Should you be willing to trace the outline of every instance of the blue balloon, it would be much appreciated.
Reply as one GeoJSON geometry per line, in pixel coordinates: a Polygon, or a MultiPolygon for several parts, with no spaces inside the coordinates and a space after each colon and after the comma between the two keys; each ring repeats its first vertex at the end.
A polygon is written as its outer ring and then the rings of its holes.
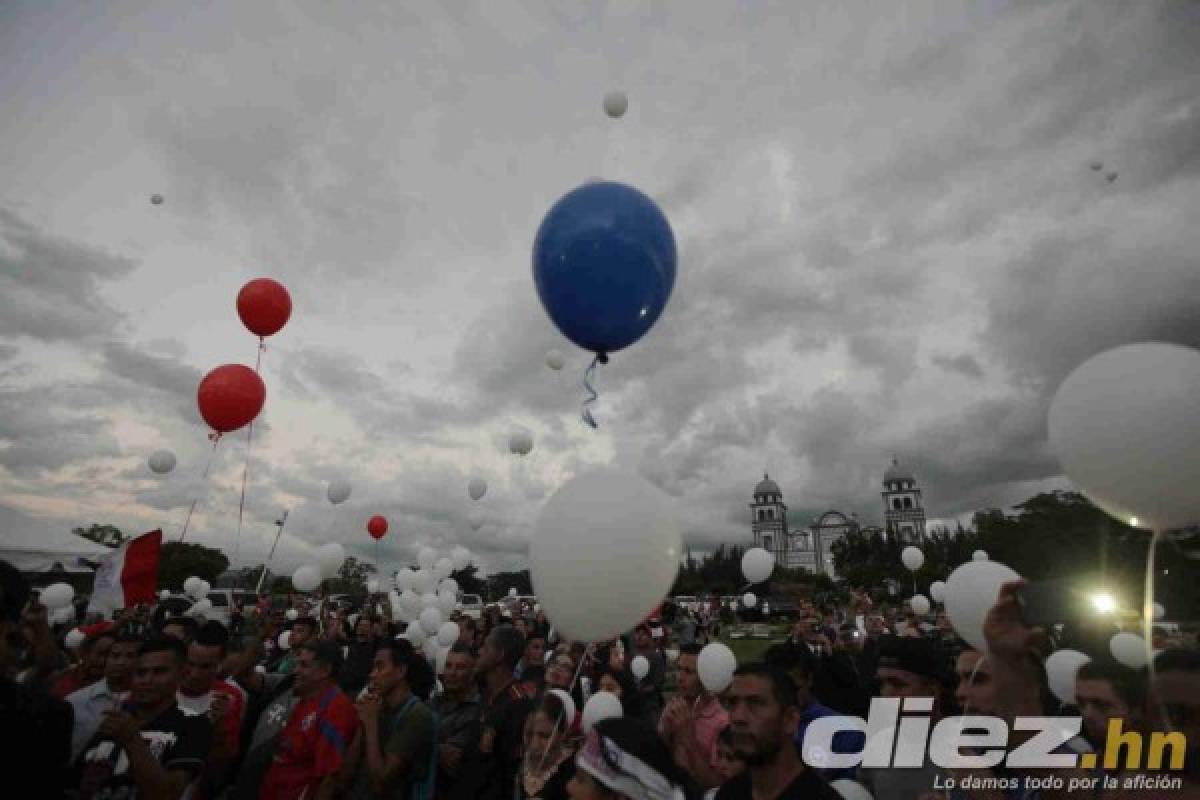
{"type": "Polygon", "coordinates": [[[655,324],[670,297],[676,273],[676,246],[667,217],[651,199],[634,188],[615,182],[594,182],[565,194],[547,213],[538,230],[533,251],[533,274],[539,298],[554,324],[572,343],[603,356],[635,343],[655,324]]]}

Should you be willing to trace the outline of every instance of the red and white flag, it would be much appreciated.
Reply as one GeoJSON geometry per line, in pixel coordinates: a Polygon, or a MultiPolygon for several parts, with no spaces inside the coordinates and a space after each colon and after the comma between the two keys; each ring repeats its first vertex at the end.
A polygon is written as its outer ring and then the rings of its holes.
{"type": "Polygon", "coordinates": [[[101,560],[95,576],[94,587],[88,610],[108,613],[120,609],[129,608],[138,603],[154,601],[158,577],[162,536],[161,530],[155,530],[128,541],[101,560]]]}

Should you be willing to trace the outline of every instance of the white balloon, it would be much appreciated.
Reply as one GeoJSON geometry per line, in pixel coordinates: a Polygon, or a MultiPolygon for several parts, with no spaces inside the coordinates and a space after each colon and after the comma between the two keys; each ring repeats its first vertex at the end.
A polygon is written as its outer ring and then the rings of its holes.
{"type": "Polygon", "coordinates": [[[438,603],[438,596],[432,592],[426,592],[420,596],[420,600],[421,608],[437,607],[438,603]]]}
{"type": "Polygon", "coordinates": [[[942,581],[935,581],[931,583],[929,591],[931,599],[937,603],[944,603],[946,586],[946,583],[942,581]]]}
{"type": "Polygon", "coordinates": [[[64,644],[69,649],[74,649],[79,647],[85,639],[85,634],[77,628],[73,628],[64,636],[64,644]]]}
{"type": "Polygon", "coordinates": [[[343,503],[350,497],[352,489],[350,483],[344,480],[335,480],[330,482],[327,489],[327,497],[330,502],[335,505],[343,503]]]}
{"type": "Polygon", "coordinates": [[[1097,505],[1116,518],[1135,527],[1162,530],[1184,527],[1200,522],[1200,496],[1193,483],[1200,470],[1200,372],[1200,351],[1172,344],[1149,342],[1117,347],[1093,357],[1075,369],[1061,384],[1050,406],[1048,418],[1049,442],[1067,476],[1097,505]]]}
{"type": "Polygon", "coordinates": [[[437,559],[437,551],[430,547],[423,547],[418,551],[417,558],[417,563],[421,570],[430,571],[432,570],[437,559]]]}
{"type": "Polygon", "coordinates": [[[452,621],[447,621],[442,624],[437,632],[437,638],[438,644],[442,647],[448,648],[458,640],[460,635],[460,630],[458,624],[452,621]]]}
{"type": "Polygon", "coordinates": [[[663,599],[675,579],[682,547],[681,530],[673,500],[642,479],[607,467],[579,475],[562,486],[544,506],[530,542],[530,560],[533,588],[546,614],[562,636],[572,640],[588,642],[610,638],[637,625],[663,599]]]}
{"type": "Polygon", "coordinates": [[[468,493],[471,499],[477,501],[481,499],[487,492],[487,482],[480,478],[476,477],[471,479],[468,484],[468,493]]]}
{"type": "Polygon", "coordinates": [[[517,428],[510,434],[509,443],[509,448],[511,453],[523,456],[528,454],[533,449],[533,437],[531,432],[522,428],[517,428]]]}
{"type": "MultiPolygon", "coordinates": [[[[573,700],[569,693],[561,689],[551,689],[546,693],[555,695],[559,700],[563,708],[563,713],[566,728],[570,728],[571,723],[574,719],[576,714],[576,708],[573,700]]],[[[549,652],[548,655],[553,655],[549,652]]]]}
{"type": "Polygon", "coordinates": [[[428,636],[423,626],[418,622],[412,622],[407,625],[404,635],[414,646],[421,646],[426,640],[428,636]]]}
{"type": "Polygon", "coordinates": [[[184,581],[183,588],[184,593],[190,596],[194,596],[199,593],[203,584],[200,578],[195,576],[191,576],[184,581]]]}
{"type": "Polygon", "coordinates": [[[742,556],[741,567],[744,576],[748,583],[755,584],[765,581],[769,578],[773,570],[775,563],[774,556],[763,548],[751,548],[742,556]]]}
{"type": "Polygon", "coordinates": [[[72,623],[75,618],[75,609],[72,605],[67,605],[48,613],[48,620],[51,624],[58,625],[66,625],[72,623]]]}
{"type": "Polygon", "coordinates": [[[630,668],[632,673],[636,680],[640,681],[645,678],[648,674],[650,666],[648,661],[644,656],[638,655],[631,661],[630,668]]]}
{"type": "Polygon", "coordinates": [[[465,569],[471,565],[471,553],[467,548],[460,546],[456,546],[451,552],[451,558],[456,572],[465,569]]]}
{"type": "Polygon", "coordinates": [[[511,598],[516,598],[518,595],[518,590],[514,587],[510,587],[507,595],[511,598]]]}
{"type": "Polygon", "coordinates": [[[439,582],[437,589],[437,593],[440,594],[448,593],[457,596],[459,589],[458,583],[452,578],[449,577],[439,582]]]}
{"type": "Polygon", "coordinates": [[[299,611],[296,609],[288,609],[285,614],[286,620],[291,621],[298,619],[299,615],[299,611]]]}
{"type": "Polygon", "coordinates": [[[605,95],[603,103],[605,112],[609,117],[616,118],[622,117],[626,111],[628,106],[628,101],[626,96],[623,92],[617,91],[611,91],[605,95]]]}
{"type": "Polygon", "coordinates": [[[418,613],[422,608],[421,596],[416,593],[414,589],[405,589],[400,596],[400,605],[414,614],[418,613]]]}
{"type": "Polygon", "coordinates": [[[474,530],[479,530],[483,525],[485,521],[485,515],[480,509],[473,509],[469,515],[468,520],[470,527],[474,530]]]}
{"type": "Polygon", "coordinates": [[[1065,704],[1075,704],[1075,687],[1077,673],[1080,667],[1091,661],[1090,657],[1083,653],[1072,649],[1060,649],[1051,654],[1045,662],[1045,666],[1049,688],[1060,701],[1065,704]]]}
{"type": "Polygon", "coordinates": [[[742,597],[742,606],[746,609],[751,609],[757,607],[757,598],[753,593],[747,592],[742,597]]]}
{"type": "Polygon", "coordinates": [[[443,617],[441,611],[435,607],[426,607],[420,613],[419,620],[421,628],[429,635],[436,635],[443,622],[443,617]]]}
{"type": "Polygon", "coordinates": [[[714,642],[705,646],[701,651],[697,660],[697,672],[702,683],[709,692],[717,694],[725,690],[732,682],[733,674],[737,667],[736,657],[730,648],[720,642],[714,642]]]}
{"type": "Polygon", "coordinates": [[[908,570],[913,571],[919,570],[924,563],[924,556],[921,550],[914,546],[909,546],[904,548],[901,554],[901,559],[904,565],[908,570]]]}
{"type": "Polygon", "coordinates": [[[206,580],[201,579],[200,584],[200,588],[199,592],[202,597],[207,595],[211,590],[211,584],[206,580]]]}
{"type": "Polygon", "coordinates": [[[397,589],[402,592],[412,588],[415,575],[415,571],[409,568],[405,568],[397,571],[395,578],[395,584],[397,589]]]}
{"type": "Polygon", "coordinates": [[[165,600],[169,598],[171,594],[170,590],[166,589],[162,589],[158,594],[160,600],[165,600]]]}
{"type": "Polygon", "coordinates": [[[285,651],[290,650],[290,631],[284,631],[279,634],[277,641],[280,648],[285,651]]]}
{"type": "Polygon", "coordinates": [[[909,599],[909,604],[914,613],[921,615],[929,614],[930,608],[930,602],[924,595],[916,594],[909,599]]]}
{"type": "Polygon", "coordinates": [[[830,786],[841,796],[842,800],[875,800],[870,792],[860,784],[852,780],[846,779],[840,779],[831,782],[830,786]]]}
{"type": "Polygon", "coordinates": [[[436,579],[440,581],[448,578],[454,570],[453,563],[451,559],[447,557],[442,557],[436,561],[433,567],[433,573],[436,579]]]}
{"type": "Polygon", "coordinates": [[[411,587],[413,591],[420,595],[422,595],[432,591],[436,583],[432,574],[427,569],[421,569],[414,572],[411,582],[411,587]]]}
{"type": "Polygon", "coordinates": [[[1149,657],[1145,641],[1141,636],[1127,632],[1116,633],[1110,640],[1109,645],[1110,654],[1120,663],[1132,669],[1139,669],[1147,665],[1149,657]]]}
{"type": "Polygon", "coordinates": [[[443,615],[447,617],[454,611],[457,605],[457,597],[454,593],[448,592],[443,592],[436,595],[436,606],[443,615]]]}
{"type": "Polygon", "coordinates": [[[565,358],[559,349],[551,349],[546,356],[546,365],[551,369],[555,371],[561,370],[565,364],[565,358]]]}
{"type": "Polygon", "coordinates": [[[375,579],[369,579],[367,582],[367,590],[369,594],[375,594],[379,593],[380,587],[379,581],[375,579]]]}
{"type": "Polygon", "coordinates": [[[673,664],[677,662],[680,654],[680,650],[675,648],[670,648],[665,651],[666,661],[673,664]]]}
{"type": "Polygon", "coordinates": [[[985,561],[989,560],[989,556],[987,552],[982,549],[974,551],[972,558],[975,561],[985,561]]]}
{"type": "Polygon", "coordinates": [[[40,591],[39,602],[46,607],[50,612],[70,605],[74,599],[75,591],[70,584],[60,582],[49,585],[40,591]]]}
{"type": "Polygon", "coordinates": [[[945,609],[955,632],[980,652],[987,652],[986,641],[983,634],[983,624],[988,612],[997,601],[1000,588],[1005,583],[1019,579],[1019,575],[1006,565],[989,561],[971,561],[960,566],[948,577],[945,594],[945,609]]]}
{"type": "Polygon", "coordinates": [[[151,471],[157,474],[166,474],[171,472],[176,466],[176,456],[170,450],[158,450],[151,454],[148,459],[148,465],[151,471]]]}
{"type": "Polygon", "coordinates": [[[1165,614],[1165,607],[1159,603],[1155,602],[1153,605],[1153,620],[1160,620],[1164,618],[1165,614]]]}
{"type": "Polygon", "coordinates": [[[623,716],[623,710],[620,699],[614,694],[604,691],[598,691],[591,696],[585,704],[582,716],[582,728],[584,732],[590,732],[594,725],[601,720],[611,718],[619,718],[623,716]]]}
{"type": "Polygon", "coordinates": [[[316,552],[316,562],[322,578],[331,579],[336,577],[346,559],[344,548],[339,543],[328,543],[319,547],[316,552]]]}
{"type": "Polygon", "coordinates": [[[316,589],[321,583],[321,574],[318,567],[311,565],[303,565],[295,570],[292,577],[292,583],[296,590],[300,592],[310,592],[316,589]]]}

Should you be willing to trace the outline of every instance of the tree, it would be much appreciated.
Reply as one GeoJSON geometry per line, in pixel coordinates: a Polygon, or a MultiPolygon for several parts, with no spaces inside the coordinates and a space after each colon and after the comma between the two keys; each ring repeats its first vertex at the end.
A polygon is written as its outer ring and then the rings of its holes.
{"type": "Polygon", "coordinates": [[[487,577],[488,597],[498,599],[507,595],[510,588],[516,588],[518,594],[527,595],[533,594],[529,570],[525,569],[518,572],[503,572],[487,577]]]}
{"type": "Polygon", "coordinates": [[[476,594],[482,597],[488,592],[488,582],[478,577],[478,568],[474,565],[470,565],[464,569],[453,572],[450,577],[456,581],[462,594],[476,594]]]}
{"type": "Polygon", "coordinates": [[[327,592],[334,593],[365,594],[367,581],[370,576],[377,573],[377,567],[372,563],[358,560],[355,556],[348,556],[343,563],[336,578],[328,580],[326,584],[327,592]]]}
{"type": "Polygon", "coordinates": [[[161,548],[159,571],[159,585],[177,591],[181,590],[184,582],[188,577],[195,576],[215,584],[217,576],[229,568],[229,562],[226,556],[218,550],[197,544],[174,541],[164,543],[161,548]]]}
{"type": "Polygon", "coordinates": [[[118,547],[130,538],[115,526],[107,524],[103,525],[93,524],[88,528],[72,528],[72,533],[95,543],[114,548],[118,547]]]}

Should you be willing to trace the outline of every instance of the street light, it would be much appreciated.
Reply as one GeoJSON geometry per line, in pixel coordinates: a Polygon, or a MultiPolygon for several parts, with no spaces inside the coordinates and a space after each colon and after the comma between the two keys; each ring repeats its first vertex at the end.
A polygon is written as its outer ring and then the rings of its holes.
{"type": "Polygon", "coordinates": [[[1117,608],[1117,604],[1116,600],[1111,593],[1102,590],[1095,593],[1091,596],[1091,602],[1094,608],[1098,613],[1105,614],[1113,613],[1117,608]]]}

